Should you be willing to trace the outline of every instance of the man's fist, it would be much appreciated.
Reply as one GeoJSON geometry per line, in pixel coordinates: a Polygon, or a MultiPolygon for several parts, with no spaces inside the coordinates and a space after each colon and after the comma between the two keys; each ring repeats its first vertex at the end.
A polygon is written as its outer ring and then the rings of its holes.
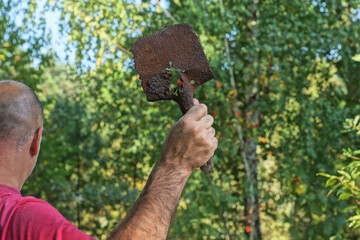
{"type": "Polygon", "coordinates": [[[166,142],[163,156],[166,162],[177,165],[182,168],[188,171],[191,171],[204,165],[213,155],[218,145],[218,141],[215,137],[215,130],[212,126],[214,120],[212,116],[207,114],[207,105],[201,104],[194,98],[194,105],[173,127],[166,142]]]}

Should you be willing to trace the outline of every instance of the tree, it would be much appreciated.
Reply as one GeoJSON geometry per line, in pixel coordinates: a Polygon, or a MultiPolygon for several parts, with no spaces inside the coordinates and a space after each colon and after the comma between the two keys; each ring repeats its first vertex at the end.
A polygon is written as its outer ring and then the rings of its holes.
{"type": "MultiPolygon", "coordinates": [[[[61,30],[69,34],[69,44],[77,50],[75,67],[60,66],[44,69],[37,67],[33,71],[46,70],[36,75],[42,84],[38,86],[47,119],[42,151],[36,173],[25,187],[24,191],[46,199],[83,230],[99,238],[104,238],[130,208],[144,185],[152,166],[158,157],[169,129],[181,114],[175,103],[147,103],[143,93],[128,50],[138,37],[150,34],[166,25],[182,22],[190,23],[198,35],[210,62],[215,79],[199,88],[195,96],[208,105],[210,113],[214,116],[219,146],[214,158],[216,168],[209,176],[197,171],[189,181],[170,232],[170,239],[195,238],[237,239],[241,238],[260,239],[261,235],[267,238],[324,239],[353,236],[353,230],[346,227],[347,214],[341,213],[347,205],[331,194],[328,198],[323,178],[316,176],[320,172],[332,173],[341,166],[342,149],[349,137],[341,133],[342,124],[347,116],[352,117],[358,112],[359,86],[359,63],[351,59],[359,50],[359,19],[356,14],[360,6],[359,1],[259,1],[255,0],[237,1],[183,1],[171,0],[163,4],[159,2],[99,0],[87,1],[58,0],[52,6],[62,11],[61,30]]],[[[6,54],[6,62],[21,72],[22,66],[6,54]]],[[[9,30],[0,30],[12,32],[14,39],[21,39],[28,35],[9,30]]],[[[2,18],[1,27],[13,24],[7,18],[2,18]]],[[[8,9],[2,7],[1,16],[8,16],[8,9]]],[[[37,58],[29,57],[28,63],[32,64],[37,58]]],[[[26,71],[22,76],[31,75],[26,71]]]]}
{"type": "MultiPolygon", "coordinates": [[[[360,180],[359,175],[360,166],[358,160],[360,160],[358,156],[360,152],[358,149],[353,150],[349,148],[344,150],[344,155],[338,167],[337,174],[335,175],[331,175],[327,173],[321,173],[318,175],[328,178],[326,182],[326,187],[331,188],[328,194],[336,193],[338,200],[347,200],[346,203],[347,207],[343,210],[349,214],[348,222],[350,227],[355,230],[351,237],[353,239],[358,238],[359,234],[357,230],[360,228],[360,209],[360,194],[358,185],[360,180]],[[348,164],[344,166],[342,162],[346,160],[346,158],[350,160],[348,164]]],[[[351,140],[359,145],[360,125],[359,121],[360,117],[358,114],[354,119],[347,119],[344,124],[345,132],[350,134],[351,140]]]]}

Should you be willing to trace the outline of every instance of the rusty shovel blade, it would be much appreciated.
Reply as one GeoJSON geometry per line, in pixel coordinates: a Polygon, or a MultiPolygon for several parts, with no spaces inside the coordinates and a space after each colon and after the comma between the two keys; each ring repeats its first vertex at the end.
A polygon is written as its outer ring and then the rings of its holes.
{"type": "MultiPolygon", "coordinates": [[[[173,100],[177,101],[184,115],[193,105],[193,94],[197,87],[213,78],[213,75],[208,61],[198,38],[189,24],[177,24],[163,29],[150,36],[139,38],[133,45],[131,51],[133,55],[136,69],[142,82],[142,87],[146,95],[148,101],[169,100],[173,100]]],[[[204,172],[210,172],[214,165],[213,161],[210,159],[206,165],[201,168],[204,172]]]]}
{"type": "MultiPolygon", "coordinates": [[[[192,93],[200,85],[212,79],[213,75],[208,61],[198,38],[189,24],[178,24],[173,26],[168,27],[156,32],[151,36],[143,37],[137,40],[133,45],[131,51],[134,57],[135,67],[142,82],[142,88],[147,95],[147,88],[150,86],[149,81],[152,79],[157,79],[154,81],[161,81],[163,78],[164,72],[171,67],[169,63],[172,63],[174,69],[182,69],[187,77],[186,81],[195,80],[191,85],[192,93]]],[[[163,100],[169,100],[164,93],[163,95],[159,95],[158,99],[153,97],[150,99],[163,100]]]]}

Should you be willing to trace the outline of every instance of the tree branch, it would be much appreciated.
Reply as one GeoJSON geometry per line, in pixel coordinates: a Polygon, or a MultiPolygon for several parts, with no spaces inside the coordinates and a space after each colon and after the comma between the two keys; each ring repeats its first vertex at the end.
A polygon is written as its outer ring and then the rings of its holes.
{"type": "Polygon", "coordinates": [[[170,18],[174,23],[178,23],[179,22],[175,19],[176,18],[172,16],[168,10],[164,8],[160,5],[160,1],[158,0],[156,0],[157,4],[157,6],[163,10],[166,16],[170,18]]]}
{"type": "Polygon", "coordinates": [[[130,57],[132,57],[133,56],[131,52],[122,46],[118,44],[117,47],[124,53],[130,57]]]}

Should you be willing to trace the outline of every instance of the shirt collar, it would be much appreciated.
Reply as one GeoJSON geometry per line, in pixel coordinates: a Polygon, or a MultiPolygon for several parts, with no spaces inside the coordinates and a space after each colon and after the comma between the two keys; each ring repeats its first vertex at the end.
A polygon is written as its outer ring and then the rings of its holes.
{"type": "Polygon", "coordinates": [[[19,192],[17,189],[6,185],[0,184],[0,190],[1,192],[4,191],[4,190],[13,194],[15,194],[19,196],[21,196],[20,190],[19,192]]]}

